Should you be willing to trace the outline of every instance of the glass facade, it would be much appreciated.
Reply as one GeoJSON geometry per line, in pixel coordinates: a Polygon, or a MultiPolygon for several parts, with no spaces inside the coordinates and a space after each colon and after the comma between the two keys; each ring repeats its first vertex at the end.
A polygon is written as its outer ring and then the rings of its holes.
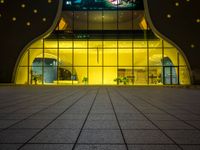
{"type": "Polygon", "coordinates": [[[55,30],[47,37],[37,41],[29,47],[20,60],[16,75],[16,84],[45,85],[180,85],[178,84],[185,85],[190,84],[190,78],[188,68],[184,58],[178,50],[170,44],[154,35],[152,31],[149,28],[144,15],[143,7],[136,7],[137,2],[131,3],[135,7],[130,7],[130,3],[127,3],[127,7],[119,6],[114,1],[111,9],[111,5],[107,5],[109,1],[105,1],[105,6],[99,3],[104,1],[94,1],[94,6],[85,8],[80,1],[64,1],[64,9],[59,22],[55,30]],[[64,10],[67,8],[71,8],[68,10],[64,10]]]}
{"type": "Polygon", "coordinates": [[[185,62],[181,54],[174,47],[160,39],[152,41],[136,41],[132,40],[130,41],[126,40],[108,41],[93,40],[55,41],[45,39],[40,41],[39,41],[30,47],[24,55],[18,68],[16,83],[19,84],[73,84],[75,85],[80,84],[103,85],[101,84],[110,85],[124,84],[129,85],[167,85],[186,84],[190,84],[189,73],[185,62]]]}

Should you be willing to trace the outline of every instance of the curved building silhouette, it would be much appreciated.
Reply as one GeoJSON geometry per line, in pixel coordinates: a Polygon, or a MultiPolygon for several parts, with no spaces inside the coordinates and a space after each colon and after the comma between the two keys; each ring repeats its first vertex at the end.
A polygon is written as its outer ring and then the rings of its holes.
{"type": "MultiPolygon", "coordinates": [[[[196,57],[200,55],[198,51],[195,51],[199,46],[195,36],[188,31],[183,30],[185,25],[178,27],[176,21],[175,12],[171,11],[172,7],[175,10],[182,7],[187,7],[193,2],[185,2],[169,4],[166,0],[161,2],[157,1],[127,0],[71,0],[55,1],[47,0],[42,4],[38,4],[33,7],[36,2],[30,2],[30,4],[16,2],[21,14],[25,11],[30,11],[30,15],[5,14],[1,13],[1,26],[9,25],[10,31],[4,31],[5,36],[11,39],[2,40],[2,48],[6,49],[3,57],[1,61],[1,69],[0,82],[5,83],[36,85],[115,85],[187,85],[199,83],[199,72],[200,64],[196,57]],[[183,32],[188,37],[183,37],[178,33],[183,32]],[[28,17],[32,16],[37,17],[33,20],[29,20],[28,17]],[[39,9],[42,5],[43,9],[39,9]],[[12,42],[9,45],[8,41],[12,42]]],[[[0,5],[10,6],[6,1],[0,5]]],[[[195,19],[194,26],[198,23],[198,18],[195,19]]],[[[17,8],[9,8],[13,11],[17,8]]],[[[194,28],[197,32],[199,30],[194,28]]]]}

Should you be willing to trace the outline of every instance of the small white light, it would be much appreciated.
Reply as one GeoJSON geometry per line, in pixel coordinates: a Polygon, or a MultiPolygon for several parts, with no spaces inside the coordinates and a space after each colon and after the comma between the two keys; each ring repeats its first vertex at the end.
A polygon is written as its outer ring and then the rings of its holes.
{"type": "Polygon", "coordinates": [[[171,14],[166,14],[168,15],[165,17],[170,18],[172,17],[171,14]]]}
{"type": "Polygon", "coordinates": [[[38,11],[39,10],[35,9],[32,11],[36,14],[38,11]]]}
{"type": "Polygon", "coordinates": [[[42,22],[46,22],[46,18],[41,19],[44,21],[42,22]]]}
{"type": "Polygon", "coordinates": [[[66,5],[71,5],[72,4],[71,1],[66,1],[66,5]]]}
{"type": "Polygon", "coordinates": [[[29,26],[32,24],[29,22],[27,22],[26,25],[29,26]]]}
{"type": "Polygon", "coordinates": [[[22,4],[21,7],[24,8],[27,6],[24,4],[22,4]]]}
{"type": "Polygon", "coordinates": [[[14,17],[13,16],[12,21],[16,21],[16,17],[14,17]]]}

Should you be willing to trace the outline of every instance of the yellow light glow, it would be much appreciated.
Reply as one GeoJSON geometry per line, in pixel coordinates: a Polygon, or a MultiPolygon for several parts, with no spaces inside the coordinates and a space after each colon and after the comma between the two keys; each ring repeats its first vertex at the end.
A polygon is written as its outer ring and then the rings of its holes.
{"type": "Polygon", "coordinates": [[[61,18],[61,19],[57,28],[55,29],[58,30],[65,30],[66,29],[68,25],[64,18],[61,18]]]}
{"type": "Polygon", "coordinates": [[[61,41],[45,40],[39,40],[33,44],[21,59],[16,77],[16,84],[66,84],[68,85],[73,84],[82,85],[86,84],[93,85],[119,85],[123,84],[130,85],[153,85],[174,84],[169,82],[170,81],[169,77],[164,81],[165,76],[164,75],[163,68],[169,75],[170,66],[162,66],[163,58],[169,59],[172,66],[173,74],[179,78],[181,84],[190,84],[190,77],[184,57],[172,45],[165,41],[159,40],[149,40],[147,45],[147,41],[130,41],[126,40],[122,41],[104,41],[98,40],[94,41],[90,40],[73,41],[59,40],[61,41]],[[37,83],[34,79],[37,72],[37,83]],[[52,78],[51,82],[47,79],[52,78]]]}
{"type": "Polygon", "coordinates": [[[144,17],[140,23],[140,28],[144,30],[147,30],[148,28],[147,23],[145,18],[144,17]]]}

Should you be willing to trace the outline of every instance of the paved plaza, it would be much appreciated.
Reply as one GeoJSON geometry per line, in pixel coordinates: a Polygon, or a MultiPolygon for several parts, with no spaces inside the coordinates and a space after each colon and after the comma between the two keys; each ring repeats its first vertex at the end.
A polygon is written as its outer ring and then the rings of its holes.
{"type": "Polygon", "coordinates": [[[50,86],[43,87],[37,86],[0,86],[0,150],[93,150],[178,150],[182,149],[187,150],[200,150],[200,89],[194,89],[162,87],[131,87],[87,86],[83,87],[73,86],[60,86],[62,87],[50,86]]]}

